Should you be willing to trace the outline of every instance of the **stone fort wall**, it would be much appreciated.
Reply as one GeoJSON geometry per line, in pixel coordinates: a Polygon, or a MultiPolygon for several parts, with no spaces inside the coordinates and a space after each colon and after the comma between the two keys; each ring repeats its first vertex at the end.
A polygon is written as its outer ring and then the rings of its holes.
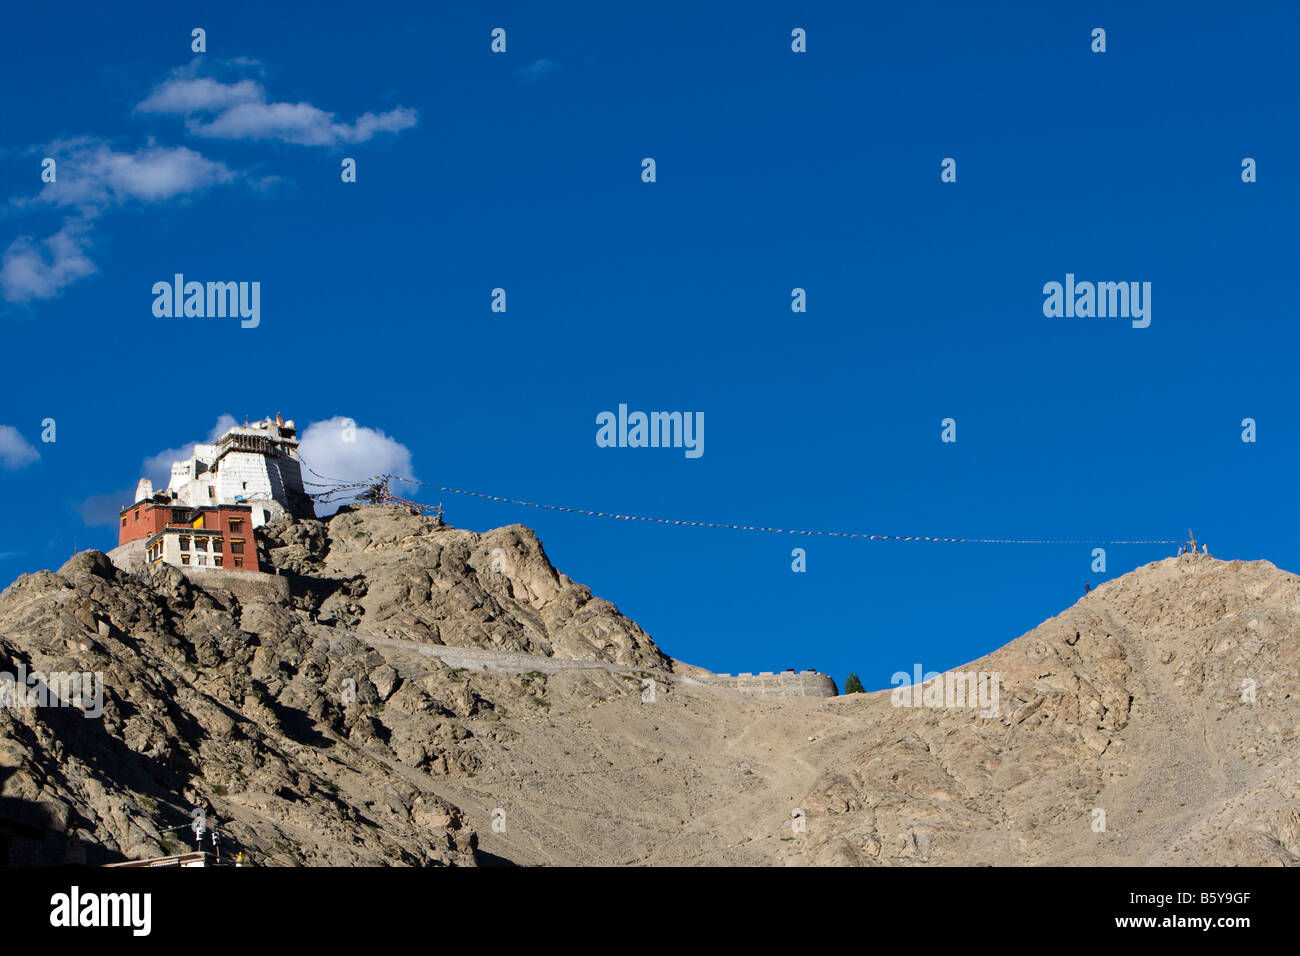
{"type": "Polygon", "coordinates": [[[613,673],[647,673],[688,684],[703,684],[728,688],[745,694],[788,697],[795,696],[829,697],[838,696],[837,686],[829,676],[815,671],[729,675],[708,673],[692,667],[692,676],[668,673],[635,665],[555,658],[489,649],[456,647],[357,634],[357,638],[379,647],[390,647],[440,659],[450,667],[522,673],[536,671],[547,674],[586,669],[607,671],[613,673]]]}
{"type": "MultiPolygon", "coordinates": [[[[187,566],[168,565],[179,569],[190,582],[204,588],[220,588],[231,592],[242,603],[252,600],[288,601],[290,597],[290,585],[287,577],[251,569],[223,568],[219,569],[187,566]]],[[[119,546],[106,553],[111,562],[118,568],[129,573],[141,573],[145,563],[145,538],[140,538],[119,546]]]]}
{"type": "Polygon", "coordinates": [[[119,545],[106,553],[111,563],[120,570],[128,572],[134,572],[145,564],[146,556],[146,538],[141,537],[119,545]]]}
{"type": "Polygon", "coordinates": [[[284,576],[245,569],[178,567],[190,582],[206,589],[218,588],[230,591],[242,604],[253,600],[288,601],[290,597],[289,580],[284,576]]]}
{"type": "Polygon", "coordinates": [[[779,672],[742,673],[735,675],[722,673],[701,679],[705,683],[728,687],[746,694],[758,696],[788,697],[795,696],[828,697],[838,696],[838,689],[832,678],[825,674],[810,670],[799,672],[791,671],[779,672]]]}

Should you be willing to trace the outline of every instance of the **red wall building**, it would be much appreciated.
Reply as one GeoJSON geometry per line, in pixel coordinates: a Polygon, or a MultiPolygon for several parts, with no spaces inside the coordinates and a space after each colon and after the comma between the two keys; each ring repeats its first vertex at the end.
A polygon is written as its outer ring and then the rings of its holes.
{"type": "MultiPolygon", "coordinates": [[[[212,555],[213,561],[207,566],[240,568],[258,571],[257,551],[253,531],[251,506],[231,504],[196,508],[151,501],[142,501],[120,511],[119,545],[145,537],[149,563],[162,559],[162,548],[158,540],[165,532],[179,532],[188,546],[192,539],[202,538],[205,543],[201,550],[212,555]],[[223,561],[215,561],[216,554],[224,555],[223,561]]],[[[178,559],[167,563],[190,563],[178,559]]]]}
{"type": "Polygon", "coordinates": [[[152,536],[167,527],[180,527],[203,528],[231,533],[231,522],[236,522],[234,535],[252,540],[251,505],[225,505],[197,508],[152,502],[140,502],[120,511],[119,545],[138,538],[152,536]]]}
{"type": "Polygon", "coordinates": [[[120,511],[119,545],[138,538],[147,537],[160,531],[169,523],[175,520],[178,524],[184,522],[184,514],[193,510],[149,501],[142,501],[120,511]],[[174,516],[179,511],[180,516],[174,516]]]}

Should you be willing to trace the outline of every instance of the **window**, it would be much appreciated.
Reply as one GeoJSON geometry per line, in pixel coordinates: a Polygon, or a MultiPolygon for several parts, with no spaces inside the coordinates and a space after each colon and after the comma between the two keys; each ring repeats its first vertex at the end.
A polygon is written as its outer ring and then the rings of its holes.
{"type": "Polygon", "coordinates": [[[215,567],[223,567],[223,556],[218,555],[213,558],[215,567]]]}
{"type": "Polygon", "coordinates": [[[121,519],[121,525],[124,529],[125,528],[127,523],[127,518],[124,514],[121,519]]]}
{"type": "Polygon", "coordinates": [[[222,552],[223,548],[223,540],[220,536],[212,538],[212,548],[213,552],[218,554],[222,552]]]}
{"type": "Polygon", "coordinates": [[[140,511],[137,507],[134,512],[134,520],[138,521],[140,517],[140,511]]]}
{"type": "Polygon", "coordinates": [[[197,562],[198,565],[205,566],[207,565],[207,554],[198,555],[197,562]]]}
{"type": "Polygon", "coordinates": [[[190,565],[190,555],[186,554],[181,554],[181,560],[183,565],[190,565]]]}
{"type": "Polygon", "coordinates": [[[244,540],[240,538],[231,538],[231,554],[238,554],[242,555],[244,552],[244,540]]]}
{"type": "Polygon", "coordinates": [[[208,489],[209,495],[210,500],[215,500],[215,487],[210,485],[208,489]]]}
{"type": "Polygon", "coordinates": [[[194,546],[196,550],[206,552],[208,547],[208,542],[206,538],[196,536],[194,540],[194,546]]]}
{"type": "Polygon", "coordinates": [[[178,537],[180,551],[186,551],[190,549],[190,537],[182,535],[178,537]]]}
{"type": "Polygon", "coordinates": [[[229,518],[229,524],[230,530],[232,534],[242,532],[242,518],[229,518]]]}
{"type": "Polygon", "coordinates": [[[237,557],[233,559],[235,568],[243,567],[243,562],[242,558],[237,557]]]}

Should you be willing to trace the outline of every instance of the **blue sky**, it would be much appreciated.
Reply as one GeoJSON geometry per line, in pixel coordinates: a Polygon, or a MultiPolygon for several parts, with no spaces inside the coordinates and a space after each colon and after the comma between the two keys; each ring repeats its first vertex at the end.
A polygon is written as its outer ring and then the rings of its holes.
{"type": "MultiPolygon", "coordinates": [[[[367,430],[379,470],[408,466],[424,481],[540,502],[681,519],[906,535],[1054,539],[1175,539],[1191,525],[1216,555],[1300,568],[1295,499],[1296,249],[1295,7],[1287,4],[906,4],[871,10],[848,4],[465,5],[464,10],[317,4],[310,14],[224,4],[14,8],[0,41],[4,129],[0,152],[0,327],[7,359],[0,421],[0,484],[12,504],[0,526],[0,578],[62,564],[72,549],[116,544],[102,516],[133,488],[145,459],[205,437],[220,418],[283,413],[303,426],[347,415],[367,430]],[[243,330],[236,319],[155,318],[151,287],[179,272],[199,281],[260,281],[261,325],[243,330]],[[1042,286],[1069,273],[1082,280],[1151,282],[1152,323],[1044,317],[1042,286]],[[596,414],[618,407],[705,413],[705,453],[596,446],[596,414]],[[58,191],[40,181],[43,157],[58,160],[58,191]],[[957,183],[939,181],[944,157],[957,159],[957,183]],[[808,312],[791,313],[793,288],[807,289],[808,312]],[[792,28],[807,30],[807,53],[790,51],[792,28]],[[1257,160],[1258,182],[1241,182],[1242,158],[1257,160]],[[357,160],[357,183],[340,182],[343,158],[357,160]],[[191,28],[206,29],[207,52],[191,52],[191,28]],[[1107,52],[1090,52],[1093,27],[1106,29],[1107,52]],[[494,27],[507,30],[506,53],[489,51],[494,27]],[[957,442],[939,441],[945,417],[957,420],[957,442]],[[655,158],[657,182],[641,182],[642,158],[655,158]],[[489,310],[496,287],[507,290],[507,312],[489,310]],[[40,441],[44,418],[56,419],[57,442],[40,441]],[[1245,417],[1257,420],[1258,441],[1240,440],[1245,417]]],[[[943,670],[985,654],[1075,602],[1085,586],[1174,553],[1169,545],[1107,547],[1107,573],[1093,574],[1091,547],[812,539],[607,521],[441,495],[450,523],[478,531],[518,521],[536,528],[555,564],[636,619],[669,654],[721,672],[812,667],[882,688],[896,670],[943,670]],[[793,547],[807,549],[807,572],[791,572],[793,547]]]]}

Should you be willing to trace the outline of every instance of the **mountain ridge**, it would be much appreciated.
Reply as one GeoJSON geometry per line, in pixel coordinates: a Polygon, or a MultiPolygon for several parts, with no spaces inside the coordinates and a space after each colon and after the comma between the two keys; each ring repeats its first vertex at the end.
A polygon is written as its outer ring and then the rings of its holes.
{"type": "Polygon", "coordinates": [[[997,708],[895,706],[897,689],[838,697],[754,698],[708,682],[708,672],[668,657],[639,626],[552,566],[535,534],[521,524],[479,533],[450,528],[399,505],[348,508],[328,519],[281,519],[263,528],[259,559],[283,581],[263,591],[221,587],[212,574],[198,584],[176,567],[126,574],[99,552],[81,552],[59,569],[22,576],[0,595],[0,669],[97,671],[105,677],[103,718],[90,721],[68,708],[0,708],[0,851],[16,863],[107,862],[161,855],[186,844],[189,813],[201,808],[229,843],[257,865],[689,864],[864,865],[1210,863],[1293,865],[1300,861],[1300,800],[1295,775],[1300,727],[1300,579],[1269,564],[1187,556],[1155,562],[1101,585],[1068,609],[956,671],[996,674],[997,708]],[[587,662],[543,673],[449,665],[427,650],[587,662]],[[1243,703],[1244,680],[1254,680],[1255,703],[1243,703]]]}

